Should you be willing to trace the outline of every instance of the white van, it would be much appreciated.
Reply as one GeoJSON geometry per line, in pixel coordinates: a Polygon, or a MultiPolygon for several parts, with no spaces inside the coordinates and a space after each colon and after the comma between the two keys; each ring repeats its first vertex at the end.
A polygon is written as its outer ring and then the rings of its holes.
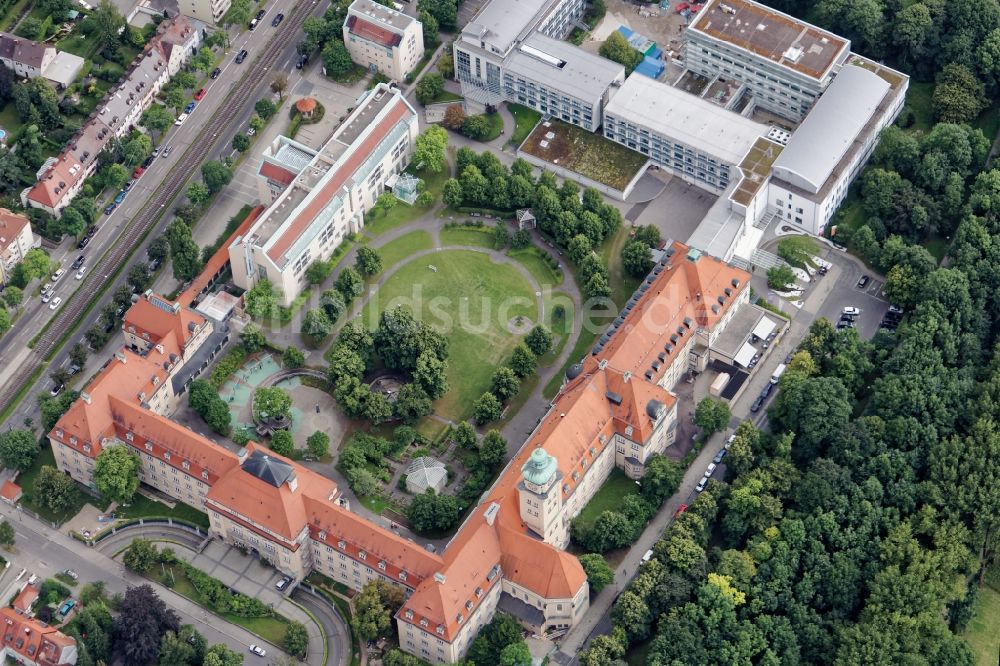
{"type": "Polygon", "coordinates": [[[786,364],[783,363],[778,365],[773,374],[770,380],[770,384],[777,384],[779,381],[786,368],[786,364]]]}
{"type": "Polygon", "coordinates": [[[185,113],[181,113],[177,118],[175,122],[175,126],[179,126],[182,125],[187,118],[189,114],[185,113]]]}

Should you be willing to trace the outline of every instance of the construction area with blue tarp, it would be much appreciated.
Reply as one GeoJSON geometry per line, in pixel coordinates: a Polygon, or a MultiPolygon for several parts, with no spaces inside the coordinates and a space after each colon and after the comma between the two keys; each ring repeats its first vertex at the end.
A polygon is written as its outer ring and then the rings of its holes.
{"type": "Polygon", "coordinates": [[[640,34],[635,32],[624,26],[619,26],[618,30],[631,46],[637,50],[645,56],[650,56],[653,52],[658,50],[655,42],[640,34]]]}
{"type": "Polygon", "coordinates": [[[661,59],[653,58],[648,56],[635,68],[634,72],[648,77],[653,79],[657,79],[661,76],[665,69],[665,64],[661,59]]]}

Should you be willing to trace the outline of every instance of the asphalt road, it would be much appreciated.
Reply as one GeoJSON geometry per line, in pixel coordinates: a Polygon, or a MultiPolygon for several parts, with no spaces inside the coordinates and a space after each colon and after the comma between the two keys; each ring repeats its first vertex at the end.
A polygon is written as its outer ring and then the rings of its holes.
{"type": "MultiPolygon", "coordinates": [[[[53,294],[63,299],[60,309],[65,308],[81,284],[69,268],[74,259],[83,254],[88,265],[108,251],[123,234],[129,221],[145,208],[157,188],[188,149],[198,140],[203,125],[213,118],[221,105],[233,92],[248,69],[258,66],[254,58],[275,34],[269,19],[280,10],[286,14],[285,25],[291,21],[290,9],[271,7],[263,24],[253,32],[246,31],[234,38],[221,64],[222,74],[204,85],[208,93],[184,124],[172,128],[160,142],[160,146],[172,148],[169,157],[158,157],[133,187],[124,201],[110,216],[101,215],[97,222],[98,230],[85,250],[78,250],[75,242],[65,241],[51,254],[67,271],[53,294]],[[251,53],[243,64],[234,63],[235,55],[244,48],[251,53]]],[[[26,309],[11,331],[0,340],[0,387],[26,368],[33,352],[26,345],[57,312],[33,295],[40,285],[34,282],[27,290],[26,309]]],[[[271,70],[264,66],[247,80],[255,81],[256,88],[237,114],[231,115],[226,128],[212,136],[225,135],[209,156],[206,150],[200,157],[204,160],[230,154],[231,135],[247,130],[257,99],[272,95],[269,86],[275,72],[286,72],[290,88],[302,74],[295,69],[296,45],[303,37],[300,27],[296,27],[293,38],[284,44],[271,70]]],[[[110,288],[106,290],[63,348],[48,365],[48,370],[68,365],[68,350],[97,319],[104,306],[111,301],[115,288],[125,281],[126,269],[110,288]]],[[[20,426],[26,416],[39,421],[36,395],[49,391],[52,385],[47,371],[8,422],[9,426],[20,426]]],[[[161,234],[171,220],[171,215],[164,215],[127,265],[146,261],[145,248],[149,241],[161,234]]],[[[315,0],[301,0],[314,5],[309,14],[320,15],[326,6],[315,0]]],[[[105,354],[110,350],[107,346],[98,353],[105,354]]],[[[81,383],[85,378],[81,375],[74,379],[81,383]]],[[[163,209],[175,204],[162,204],[163,209]]]]}
{"type": "MultiPolygon", "coordinates": [[[[79,575],[80,583],[74,590],[74,595],[85,582],[104,581],[109,594],[124,593],[128,587],[146,583],[145,579],[126,570],[122,565],[50,528],[4,503],[0,503],[0,513],[10,521],[16,532],[15,552],[6,556],[12,562],[0,582],[5,586],[10,584],[22,567],[41,577],[50,577],[61,571],[72,569],[79,575]]],[[[192,624],[204,635],[210,644],[223,643],[241,654],[247,653],[249,644],[260,643],[260,639],[238,627],[217,620],[195,604],[167,590],[157,589],[158,594],[179,614],[182,624],[192,624]]],[[[143,535],[132,532],[129,539],[143,535]]],[[[255,663],[266,664],[265,660],[258,659],[255,663]]]]}

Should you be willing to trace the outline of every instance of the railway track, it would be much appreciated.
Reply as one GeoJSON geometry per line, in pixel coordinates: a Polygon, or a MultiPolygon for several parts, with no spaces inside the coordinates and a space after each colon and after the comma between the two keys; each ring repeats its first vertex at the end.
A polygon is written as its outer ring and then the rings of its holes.
{"type": "Polygon", "coordinates": [[[105,277],[117,274],[126,264],[145,237],[164,221],[164,215],[207,155],[211,154],[220,140],[229,133],[225,131],[256,89],[255,81],[272,69],[285,47],[293,40],[303,21],[316,6],[316,0],[299,0],[253,62],[253,66],[231,89],[223,104],[219,107],[144,206],[110,248],[103,254],[79,287],[59,310],[46,331],[39,339],[16,377],[0,390],[0,412],[6,410],[10,403],[23,389],[65,338],[79,323],[86,310],[110,286],[105,277]]]}

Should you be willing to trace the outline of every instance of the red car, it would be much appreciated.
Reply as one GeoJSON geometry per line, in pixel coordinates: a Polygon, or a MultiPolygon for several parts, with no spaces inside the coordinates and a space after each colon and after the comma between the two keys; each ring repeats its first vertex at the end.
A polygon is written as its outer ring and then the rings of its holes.
{"type": "Polygon", "coordinates": [[[204,88],[200,88],[194,95],[194,99],[195,101],[199,101],[203,99],[206,94],[206,90],[204,88]]]}
{"type": "Polygon", "coordinates": [[[675,11],[678,13],[682,12],[686,10],[690,7],[689,3],[685,2],[681,2],[675,7],[675,11]]]}
{"type": "Polygon", "coordinates": [[[674,518],[676,518],[680,515],[685,512],[689,505],[685,504],[681,504],[675,512],[674,514],[674,518]]]}
{"type": "Polygon", "coordinates": [[[145,172],[145,168],[141,166],[135,168],[133,175],[134,178],[138,178],[142,176],[145,172]]]}
{"type": "Polygon", "coordinates": [[[696,14],[701,11],[704,5],[702,4],[695,4],[693,5],[692,5],[690,9],[691,9],[692,13],[696,14]]]}

